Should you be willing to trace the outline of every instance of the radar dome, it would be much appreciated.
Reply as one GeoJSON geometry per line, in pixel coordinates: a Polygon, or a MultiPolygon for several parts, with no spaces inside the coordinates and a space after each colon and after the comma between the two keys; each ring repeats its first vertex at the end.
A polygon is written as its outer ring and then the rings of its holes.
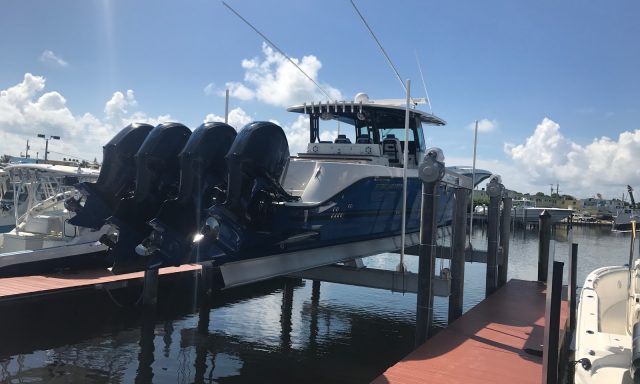
{"type": "Polygon", "coordinates": [[[358,92],[354,98],[354,101],[357,103],[363,102],[361,103],[367,103],[369,100],[368,94],[361,92],[359,94],[358,92]]]}

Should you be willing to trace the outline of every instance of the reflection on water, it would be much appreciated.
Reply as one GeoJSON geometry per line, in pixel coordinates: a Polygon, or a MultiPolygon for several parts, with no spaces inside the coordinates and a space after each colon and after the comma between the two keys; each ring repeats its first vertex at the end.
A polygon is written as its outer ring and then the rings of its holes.
{"type": "MultiPolygon", "coordinates": [[[[416,297],[412,295],[335,284],[289,279],[276,279],[264,283],[217,292],[208,300],[199,300],[194,283],[184,283],[161,287],[157,309],[145,311],[132,305],[140,294],[139,287],[131,287],[128,292],[113,292],[113,299],[99,291],[57,299],[1,307],[0,323],[0,383],[40,382],[53,383],[175,383],[279,382],[342,383],[368,382],[409,352],[413,346],[416,297]]],[[[629,234],[612,234],[605,228],[578,227],[573,232],[573,241],[579,244],[578,280],[580,285],[588,272],[599,266],[625,263],[628,257],[629,234]]],[[[537,277],[537,235],[534,231],[524,232],[511,233],[509,277],[530,280],[537,277]]],[[[484,297],[485,265],[466,263],[464,309],[468,310],[484,297]]],[[[556,242],[556,259],[566,261],[570,246],[566,231],[559,228],[554,235],[556,242]]],[[[398,255],[385,254],[367,259],[365,263],[371,267],[394,268],[398,261],[398,255]]],[[[434,326],[439,327],[446,325],[447,299],[436,298],[434,326]]],[[[476,228],[473,245],[478,248],[487,248],[482,228],[476,228]]],[[[417,271],[417,257],[407,257],[408,270],[417,271]]],[[[448,261],[439,261],[436,269],[448,267],[448,261]]]]}

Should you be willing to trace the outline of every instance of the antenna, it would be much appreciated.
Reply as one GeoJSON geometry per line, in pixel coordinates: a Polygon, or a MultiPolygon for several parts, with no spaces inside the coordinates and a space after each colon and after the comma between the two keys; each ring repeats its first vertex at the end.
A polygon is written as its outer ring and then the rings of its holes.
{"type": "Polygon", "coordinates": [[[331,100],[331,96],[315,81],[303,70],[286,54],[268,38],[230,6],[226,2],[222,1],[222,4],[226,7],[245,23],[250,27],[266,41],[269,45],[275,49],[281,54],[292,64],[308,79],[326,96],[328,100],[331,100]]]}
{"type": "MultiPolygon", "coordinates": [[[[406,93],[408,93],[408,90],[399,73],[388,55],[370,27],[361,13],[355,4],[353,0],[350,1],[353,7],[363,22],[385,57],[393,70],[398,80],[401,84],[406,93]]],[[[411,99],[412,103],[413,101],[412,97],[411,99]]]]}
{"type": "Polygon", "coordinates": [[[432,110],[432,106],[430,100],[427,89],[420,62],[418,57],[417,50],[414,50],[414,52],[419,70],[422,82],[426,97],[427,103],[429,106],[429,110],[431,114],[433,114],[432,110]]]}

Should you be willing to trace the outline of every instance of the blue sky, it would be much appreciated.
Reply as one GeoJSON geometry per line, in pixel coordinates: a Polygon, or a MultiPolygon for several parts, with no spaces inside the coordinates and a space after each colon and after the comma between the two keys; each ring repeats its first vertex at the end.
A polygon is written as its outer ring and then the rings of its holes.
{"type": "MultiPolygon", "coordinates": [[[[637,1],[524,1],[360,1],[356,3],[404,78],[411,79],[416,97],[425,96],[415,56],[420,59],[434,113],[448,121],[448,126],[427,129],[428,144],[443,148],[448,165],[471,164],[473,133],[469,128],[475,120],[483,120],[478,149],[478,165],[502,174],[506,187],[527,192],[549,191],[549,183],[559,183],[561,192],[586,197],[601,193],[608,197],[621,196],[627,183],[640,188],[640,69],[639,23],[640,5],[637,1]]],[[[317,90],[217,0],[198,0],[187,3],[171,1],[3,1],[0,6],[2,64],[0,70],[0,153],[19,154],[30,137],[33,150],[43,152],[36,133],[60,134],[64,139],[51,145],[53,151],[89,158],[100,157],[101,147],[125,123],[133,121],[179,121],[194,129],[206,119],[216,119],[224,114],[223,89],[232,86],[233,123],[238,127],[251,120],[276,120],[286,129],[293,152],[301,149],[307,136],[299,117],[283,111],[290,104],[323,99],[317,90]]],[[[346,100],[364,91],[372,98],[403,98],[402,88],[348,0],[308,1],[230,1],[228,3],[307,69],[320,84],[346,100]]]]}

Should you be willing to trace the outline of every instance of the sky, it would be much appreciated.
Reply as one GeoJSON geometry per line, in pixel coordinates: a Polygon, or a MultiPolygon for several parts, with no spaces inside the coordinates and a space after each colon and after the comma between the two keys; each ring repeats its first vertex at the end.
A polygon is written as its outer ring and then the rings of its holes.
{"type": "MultiPolygon", "coordinates": [[[[529,193],[557,191],[583,199],[601,193],[606,198],[622,197],[627,184],[640,189],[640,22],[640,1],[503,1],[353,0],[405,81],[410,79],[413,97],[429,97],[433,113],[447,121],[446,127],[426,127],[427,146],[443,149],[446,165],[471,165],[473,158],[473,125],[479,120],[477,166],[500,174],[506,188],[529,193]]],[[[301,116],[285,112],[288,106],[327,99],[316,87],[262,38],[217,0],[63,1],[8,0],[0,2],[0,58],[0,154],[23,155],[29,139],[31,156],[43,157],[45,141],[36,134],[59,135],[62,139],[49,141],[52,158],[74,157],[101,161],[102,146],[128,123],[178,121],[193,129],[205,122],[224,119],[224,90],[230,89],[229,122],[238,129],[252,121],[276,121],[286,132],[292,154],[306,149],[308,125],[301,116]]],[[[403,99],[405,90],[348,0],[272,0],[250,1],[228,0],[229,5],[253,24],[337,100],[350,100],[361,91],[373,99],[403,99]]],[[[323,137],[335,136],[337,126],[323,127],[323,137]]]]}

